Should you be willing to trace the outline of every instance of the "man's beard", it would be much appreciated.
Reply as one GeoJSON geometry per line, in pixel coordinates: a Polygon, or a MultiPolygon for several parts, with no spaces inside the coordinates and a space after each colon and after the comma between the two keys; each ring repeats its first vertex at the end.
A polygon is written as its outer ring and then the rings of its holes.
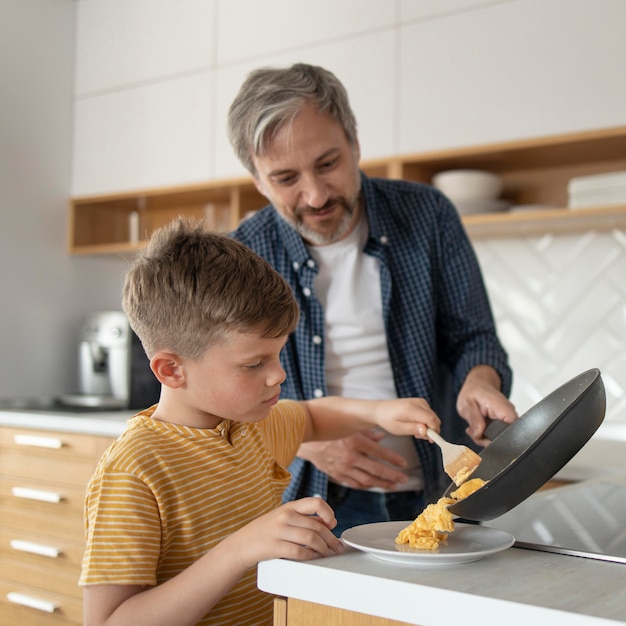
{"type": "Polygon", "coordinates": [[[296,209],[293,217],[288,217],[282,216],[298,233],[305,241],[313,245],[326,245],[334,243],[342,239],[350,230],[354,224],[354,218],[359,206],[360,188],[355,195],[351,202],[342,197],[331,199],[322,207],[317,209],[307,206],[301,209],[296,209]],[[304,217],[308,214],[314,214],[326,210],[328,206],[339,205],[342,207],[342,215],[340,220],[336,227],[333,231],[328,233],[320,232],[308,226],[304,221],[304,217]]]}

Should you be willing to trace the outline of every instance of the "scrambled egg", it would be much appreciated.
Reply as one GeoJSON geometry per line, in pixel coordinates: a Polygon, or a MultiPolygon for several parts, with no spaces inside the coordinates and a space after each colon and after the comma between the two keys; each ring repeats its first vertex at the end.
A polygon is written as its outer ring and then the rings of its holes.
{"type": "Polygon", "coordinates": [[[471,469],[467,466],[463,466],[454,476],[453,481],[457,487],[466,482],[469,477],[476,467],[471,469]]]}
{"type": "Polygon", "coordinates": [[[456,490],[452,492],[450,498],[442,497],[435,503],[428,505],[412,523],[401,531],[395,539],[395,543],[400,545],[407,544],[412,548],[423,550],[436,550],[441,542],[445,542],[449,533],[453,531],[455,527],[452,514],[448,509],[449,505],[470,495],[484,485],[486,481],[476,477],[464,483],[456,490]]]}
{"type": "Polygon", "coordinates": [[[463,499],[467,497],[476,491],[484,485],[486,481],[479,478],[475,478],[468,481],[459,486],[455,491],[451,492],[451,497],[455,500],[459,500],[463,499]]]}

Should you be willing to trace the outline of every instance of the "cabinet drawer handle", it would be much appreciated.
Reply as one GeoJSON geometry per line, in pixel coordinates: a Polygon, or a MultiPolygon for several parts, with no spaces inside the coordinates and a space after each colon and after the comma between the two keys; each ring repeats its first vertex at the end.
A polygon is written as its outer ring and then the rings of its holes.
{"type": "Polygon", "coordinates": [[[16,497],[52,503],[60,503],[63,499],[62,495],[58,493],[21,487],[12,487],[12,494],[16,497]]]}
{"type": "Polygon", "coordinates": [[[24,435],[18,434],[13,436],[15,444],[25,446],[30,446],[47,448],[60,449],[63,445],[63,441],[58,438],[37,436],[33,435],[24,435]]]}
{"type": "Polygon", "coordinates": [[[61,555],[62,551],[60,548],[17,539],[12,539],[10,543],[11,548],[18,551],[31,553],[52,558],[57,558],[61,555]]]}
{"type": "Polygon", "coordinates": [[[28,607],[52,614],[58,607],[57,603],[44,600],[16,592],[9,592],[6,597],[9,602],[28,607]]]}

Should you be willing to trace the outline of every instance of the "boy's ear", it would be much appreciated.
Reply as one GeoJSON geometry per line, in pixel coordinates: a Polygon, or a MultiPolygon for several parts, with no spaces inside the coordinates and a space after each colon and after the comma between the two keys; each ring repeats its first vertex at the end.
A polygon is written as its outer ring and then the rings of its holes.
{"type": "Polygon", "coordinates": [[[184,368],[182,366],[182,362],[179,356],[173,353],[164,351],[158,351],[150,360],[150,367],[158,381],[163,385],[173,388],[180,388],[185,382],[184,368]]]}

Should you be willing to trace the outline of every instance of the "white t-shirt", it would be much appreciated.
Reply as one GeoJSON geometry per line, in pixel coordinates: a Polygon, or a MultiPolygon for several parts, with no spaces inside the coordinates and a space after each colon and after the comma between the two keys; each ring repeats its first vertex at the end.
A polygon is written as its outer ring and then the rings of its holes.
{"type": "MultiPolygon", "coordinates": [[[[308,250],[318,265],[319,270],[314,283],[315,292],[325,311],[325,359],[328,390],[333,395],[369,399],[392,399],[397,397],[388,351],[383,318],[379,263],[377,259],[362,252],[368,233],[367,219],[363,215],[352,233],[341,241],[323,246],[309,246],[308,250]]],[[[411,438],[387,434],[381,443],[404,457],[409,462],[405,471],[409,476],[409,482],[398,485],[398,490],[419,490],[424,487],[420,463],[411,438]]]]}

